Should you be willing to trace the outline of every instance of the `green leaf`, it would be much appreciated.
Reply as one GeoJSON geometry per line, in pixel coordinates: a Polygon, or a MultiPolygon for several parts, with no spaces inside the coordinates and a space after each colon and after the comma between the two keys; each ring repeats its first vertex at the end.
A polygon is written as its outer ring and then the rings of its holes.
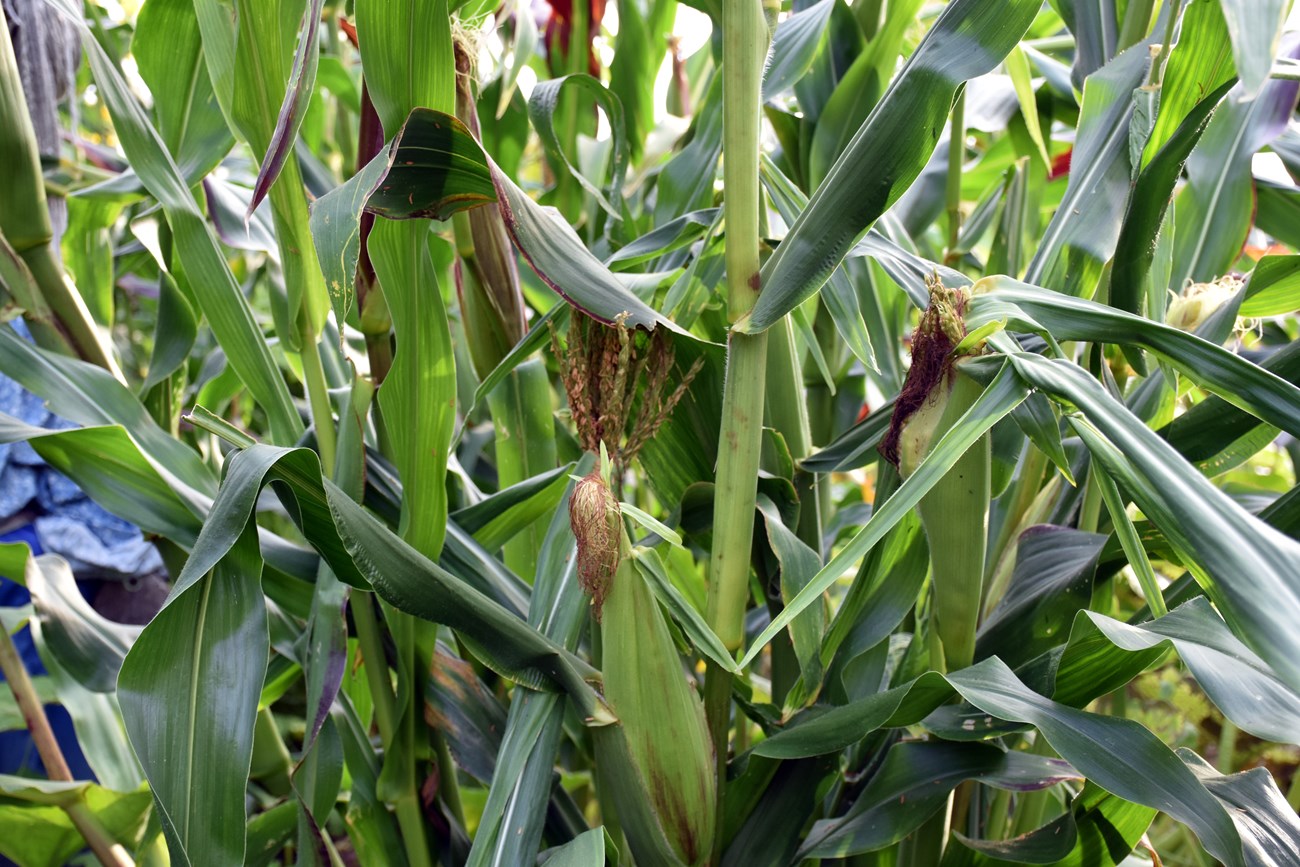
{"type": "Polygon", "coordinates": [[[642,547],[633,548],[633,563],[660,603],[703,656],[730,673],[740,672],[734,660],[723,644],[701,615],[680,592],[669,577],[662,560],[655,550],[642,547]]]}
{"type": "Polygon", "coordinates": [[[1144,146],[1140,168],[1144,169],[1174,135],[1201,98],[1235,76],[1236,69],[1231,57],[1231,48],[1220,0],[1194,0],[1184,6],[1178,41],[1171,52],[1163,73],[1159,96],[1159,108],[1151,133],[1144,146]]]}
{"type": "Polygon", "coordinates": [[[393,447],[393,458],[404,485],[400,534],[418,550],[435,559],[443,546],[447,516],[446,472],[447,458],[455,421],[455,367],[447,314],[437,276],[427,248],[428,226],[423,222],[400,223],[377,219],[368,240],[368,248],[394,320],[396,344],[391,370],[378,394],[393,447]]]}
{"type": "Polygon", "coordinates": [[[113,839],[132,851],[144,833],[150,805],[149,791],[118,792],[87,782],[59,782],[0,775],[0,822],[7,831],[0,839],[0,854],[23,867],[62,867],[86,847],[84,841],[62,806],[81,800],[113,839]]]}
{"type": "Polygon", "coordinates": [[[1040,525],[1023,532],[1016,543],[1014,572],[1007,592],[982,623],[976,649],[977,659],[996,655],[1009,665],[1016,666],[1057,646],[1078,612],[1087,608],[1091,601],[1093,580],[1106,537],[1063,527],[1040,525]]]}
{"type": "Polygon", "coordinates": [[[629,149],[621,100],[613,91],[608,89],[597,79],[585,73],[577,73],[541,82],[535,85],[528,101],[529,118],[541,141],[553,171],[558,173],[566,171],[588,192],[613,220],[622,220],[621,210],[622,190],[629,157],[629,149]],[[554,117],[564,85],[574,85],[587,94],[604,111],[610,127],[613,153],[608,184],[599,185],[587,178],[574,164],[564,150],[554,126],[554,117]]]}
{"type": "Polygon", "coordinates": [[[1179,126],[1137,176],[1115,249],[1111,272],[1110,301],[1118,309],[1141,314],[1151,291],[1166,288],[1152,286],[1152,266],[1155,258],[1157,237],[1165,220],[1166,211],[1187,158],[1200,139],[1212,114],[1235,80],[1230,78],[1193,106],[1179,126]]]}
{"type": "Polygon", "coordinates": [[[956,842],[945,855],[942,867],[990,867],[1007,863],[1052,864],[1058,867],[1117,867],[1133,851],[1157,814],[1156,810],[1124,800],[1089,782],[1074,800],[1070,811],[1046,825],[1012,840],[974,840],[954,832],[956,842]]]}
{"type": "Polygon", "coordinates": [[[382,2],[362,4],[356,11],[357,34],[363,57],[367,58],[366,83],[387,138],[392,138],[414,108],[423,107],[450,114],[454,112],[455,78],[450,17],[446,0],[415,0],[411,2],[382,2]]]}
{"type": "Polygon", "coordinates": [[[1300,308],[1300,255],[1271,255],[1261,258],[1249,276],[1245,297],[1237,313],[1245,317],[1262,317],[1284,315],[1300,308]]]}
{"type": "Polygon", "coordinates": [[[99,93],[111,113],[120,144],[148,190],[161,204],[175,238],[175,249],[203,313],[237,374],[268,416],[275,439],[282,442],[296,442],[304,427],[251,309],[193,197],[187,183],[114,64],[83,21],[80,7],[67,0],[45,0],[78,26],[99,93]]]}
{"type": "MultiPolygon", "coordinates": [[[[849,278],[844,266],[839,266],[831,275],[822,293],[822,299],[838,332],[854,355],[873,371],[878,369],[870,337],[864,319],[857,289],[849,278]]],[[[783,220],[792,226],[802,211],[808,206],[808,200],[801,190],[780,172],[772,161],[764,156],[760,167],[761,177],[767,190],[783,220]]]]}
{"type": "Polygon", "coordinates": [[[1273,62],[1277,58],[1288,6],[1284,0],[1221,0],[1223,13],[1231,40],[1234,57],[1244,86],[1244,93],[1248,98],[1259,92],[1269,75],[1273,62]]]}
{"type": "Polygon", "coordinates": [[[981,279],[974,288],[967,323],[974,328],[986,320],[1012,317],[1017,325],[1057,340],[1087,340],[1149,350],[1178,369],[1186,378],[1261,419],[1294,433],[1300,433],[1300,390],[1280,378],[1213,343],[1163,323],[1159,323],[1094,302],[1057,293],[999,276],[981,279]]]}
{"type": "Polygon", "coordinates": [[[118,683],[119,698],[131,743],[148,777],[174,862],[193,865],[242,863],[245,852],[245,793],[252,753],[254,724],[269,652],[266,611],[260,585],[262,563],[251,527],[206,573],[198,558],[192,558],[177,580],[172,597],[141,634],[124,661],[118,683]]]}
{"type": "Polygon", "coordinates": [[[67,673],[84,686],[96,692],[111,692],[117,680],[118,671],[127,652],[140,632],[140,628],[109,621],[93,609],[81,594],[68,563],[61,557],[46,555],[30,561],[25,583],[32,596],[35,613],[41,622],[44,643],[67,673]]]}
{"type": "MultiPolygon", "coordinates": [[[[1292,115],[1300,82],[1275,79],[1265,84],[1254,99],[1244,99],[1244,84],[1234,88],[1205,131],[1186,164],[1187,182],[1177,198],[1175,211],[1174,268],[1170,285],[1180,287],[1188,280],[1207,282],[1229,271],[1240,252],[1252,220],[1254,199],[1251,170],[1252,156],[1281,133],[1292,115]]],[[[1300,50],[1300,41],[1290,46],[1290,54],[1300,50]]]]}
{"type": "MultiPolygon", "coordinates": [[[[1136,653],[1159,647],[1172,647],[1217,707],[1240,728],[1263,739],[1284,743],[1293,743],[1300,739],[1300,694],[1283,683],[1264,661],[1233,635],[1206,599],[1197,597],[1158,619],[1139,625],[1126,624],[1095,612],[1083,612],[1075,629],[1089,624],[1114,646],[1128,653],[1136,653]]],[[[1076,639],[1073,634],[1062,662],[1063,669],[1071,664],[1071,652],[1076,639]]]]}
{"type": "MultiPolygon", "coordinates": [[[[387,149],[387,169],[377,184],[370,181],[370,165],[362,172],[372,186],[365,208],[368,212],[391,219],[448,219],[456,212],[496,200],[487,157],[466,126],[454,116],[418,107],[405,120],[387,149]]],[[[374,160],[385,157],[382,152],[374,160]]]]}
{"type": "Polygon", "coordinates": [[[1133,114],[1132,92],[1141,84],[1150,60],[1146,44],[1138,43],[1086,78],[1075,143],[1071,155],[1071,169],[1066,190],[1049,224],[1036,241],[1037,247],[1026,273],[1026,281],[1042,284],[1065,294],[1088,297],[1093,294],[1104,263],[1112,257],[1119,236],[1122,215],[1130,193],[1129,132],[1133,114]]]}
{"type": "Polygon", "coordinates": [[[809,833],[797,857],[841,857],[881,849],[903,840],[946,804],[953,788],[967,780],[975,780],[991,787],[1023,792],[1036,790],[1079,777],[1068,763],[1022,752],[1006,752],[994,746],[980,743],[963,744],[938,741],[927,743],[898,743],[889,750],[882,764],[844,816],[817,821],[809,833]]]}
{"type": "Polygon", "coordinates": [[[1171,447],[1143,425],[1078,366],[1019,353],[1010,358],[1020,376],[1031,385],[1072,404],[1084,417],[1071,422],[1095,457],[1126,490],[1145,515],[1156,524],[1175,549],[1190,558],[1189,566],[1227,619],[1235,634],[1260,655],[1292,689],[1300,689],[1300,643],[1290,625],[1300,616],[1300,590],[1295,579],[1300,573],[1300,545],[1251,515],[1178,457],[1171,447]]]}
{"type": "Polygon", "coordinates": [[[601,867],[605,864],[606,852],[606,833],[603,826],[587,831],[568,843],[549,850],[544,863],[553,867],[601,867]]]}
{"type": "Polygon", "coordinates": [[[574,464],[570,463],[496,493],[473,505],[452,513],[451,518],[460,528],[473,535],[484,548],[494,552],[518,532],[545,515],[553,514],[565,492],[574,464]]]}
{"type": "Polygon", "coordinates": [[[183,0],[163,0],[148,8],[141,7],[132,42],[132,56],[136,59],[141,76],[149,86],[161,138],[174,157],[185,178],[193,181],[208,174],[230,150],[234,141],[215,94],[204,55],[212,50],[203,43],[194,3],[183,0]]]}
{"type": "Polygon", "coordinates": [[[807,73],[822,47],[825,34],[836,0],[819,0],[785,19],[775,29],[764,70],[761,96],[764,101],[771,100],[792,86],[807,73]]]}
{"type": "Polygon", "coordinates": [[[1016,44],[1029,25],[1040,5],[1029,0],[996,3],[991,0],[958,0],[947,7],[814,194],[808,205],[762,271],[762,293],[749,319],[738,326],[746,332],[759,332],[769,327],[823,285],[863,231],[869,228],[916,179],[936,144],[958,86],[965,80],[991,71],[1016,44]]]}
{"type": "Polygon", "coordinates": [[[841,577],[845,569],[862,558],[886,535],[957,462],[972,444],[1025,398],[1027,392],[1015,384],[1009,371],[1003,370],[973,405],[934,446],[914,472],[880,509],[874,511],[866,525],[810,580],[760,634],[740,662],[740,668],[745,668],[774,636],[810,605],[820,602],[822,594],[841,577]]]}

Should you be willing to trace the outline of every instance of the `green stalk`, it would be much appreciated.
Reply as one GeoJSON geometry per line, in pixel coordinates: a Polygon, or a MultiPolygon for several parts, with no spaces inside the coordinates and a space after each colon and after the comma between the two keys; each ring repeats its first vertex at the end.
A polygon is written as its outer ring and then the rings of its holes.
{"type": "MultiPolygon", "coordinates": [[[[715,492],[708,603],[708,622],[729,650],[739,650],[744,640],[744,613],[748,596],[749,570],[763,415],[768,334],[749,335],[732,332],[729,337],[715,492]]],[[[725,0],[723,37],[724,137],[724,217],[727,229],[725,257],[729,321],[733,323],[749,313],[757,299],[760,287],[760,194],[759,179],[761,80],[769,35],[761,0],[725,0]]],[[[706,708],[718,765],[718,811],[720,828],[724,793],[731,675],[712,663],[706,673],[706,708]]],[[[715,853],[721,848],[720,836],[715,841],[715,853]]]]}
{"type": "MultiPolygon", "coordinates": [[[[71,782],[73,778],[53,732],[43,706],[19,654],[7,629],[0,628],[0,670],[25,721],[33,742],[51,780],[71,782]]],[[[134,863],[123,847],[115,841],[85,804],[78,794],[73,800],[60,805],[101,864],[107,867],[134,867],[134,863]]]]}
{"type": "MultiPolygon", "coordinates": [[[[382,641],[382,631],[370,597],[358,593],[350,607],[364,661],[364,665],[375,711],[375,719],[386,754],[396,747],[396,739],[403,736],[398,717],[397,699],[393,689],[382,641]]],[[[416,793],[403,791],[394,802],[395,813],[400,827],[408,862],[413,867],[432,867],[426,840],[424,821],[416,793]]]]}
{"type": "MultiPolygon", "coordinates": [[[[1162,81],[1164,65],[1169,55],[1183,0],[1171,0],[1171,5],[1166,23],[1166,27],[1161,49],[1152,62],[1149,72],[1147,86],[1159,85],[1162,81]]],[[[1133,2],[1143,2],[1143,0],[1133,0],[1133,2]]]]}
{"type": "Polygon", "coordinates": [[[948,220],[948,244],[944,262],[951,265],[959,260],[960,256],[956,251],[959,239],[962,218],[960,209],[961,197],[961,181],[965,150],[965,91],[964,86],[959,92],[954,102],[951,113],[950,134],[945,192],[948,220]]]}
{"type": "Polygon", "coordinates": [[[317,442],[317,446],[322,466],[330,468],[335,466],[337,434],[320,352],[319,337],[313,333],[307,317],[303,314],[301,318],[303,350],[300,355],[317,442]]]}
{"type": "Polygon", "coordinates": [[[5,16],[0,10],[0,116],[6,119],[0,126],[0,257],[6,260],[0,268],[0,285],[7,287],[31,314],[34,338],[45,348],[74,354],[109,371],[120,379],[122,375],[99,333],[82,298],[66,276],[55,245],[35,131],[29,113],[5,16]]]}

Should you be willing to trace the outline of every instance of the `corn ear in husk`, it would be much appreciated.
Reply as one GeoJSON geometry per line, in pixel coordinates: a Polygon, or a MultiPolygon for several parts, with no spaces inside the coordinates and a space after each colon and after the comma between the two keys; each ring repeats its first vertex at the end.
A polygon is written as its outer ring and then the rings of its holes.
{"type": "MultiPolygon", "coordinates": [[[[716,782],[713,751],[700,698],[686,674],[656,598],[633,563],[633,553],[615,499],[597,472],[579,482],[570,501],[570,515],[579,545],[579,576],[592,598],[601,625],[604,695],[619,721],[615,731],[597,735],[607,740],[622,735],[630,766],[612,771],[625,777],[620,786],[626,793],[640,792],[657,821],[662,839],[646,823],[625,825],[630,841],[640,862],[702,864],[709,856],[715,831],[716,782]],[[661,847],[666,840],[673,858],[661,847]]],[[[619,805],[620,815],[644,814],[644,804],[619,805]]],[[[606,744],[603,752],[623,753],[623,744],[606,744]]]]}
{"type": "MultiPolygon", "coordinates": [[[[988,508],[991,497],[991,454],[990,435],[981,436],[916,507],[929,543],[932,580],[932,621],[939,638],[946,670],[956,670],[972,665],[981,603],[988,528],[988,508]]],[[[896,405],[895,415],[882,450],[897,465],[904,479],[911,475],[941,437],[962,417],[983,392],[983,386],[962,371],[963,363],[956,350],[966,333],[962,315],[968,295],[961,289],[949,290],[936,281],[931,287],[931,302],[913,338],[913,364],[896,405]]]]}

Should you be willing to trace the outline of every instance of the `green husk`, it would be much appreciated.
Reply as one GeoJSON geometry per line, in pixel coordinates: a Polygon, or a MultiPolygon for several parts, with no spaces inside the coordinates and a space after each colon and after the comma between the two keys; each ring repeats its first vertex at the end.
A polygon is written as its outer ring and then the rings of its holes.
{"type": "Polygon", "coordinates": [[[702,864],[709,858],[714,837],[716,785],[713,751],[700,698],[688,678],[657,601],[633,563],[635,556],[614,499],[599,473],[593,472],[578,484],[571,499],[570,512],[579,546],[579,573],[592,597],[602,624],[604,696],[618,718],[633,765],[626,772],[636,773],[663,834],[682,863],[702,864]]]}
{"type": "MultiPolygon", "coordinates": [[[[918,503],[917,510],[928,539],[931,561],[933,627],[939,637],[947,670],[958,670],[972,665],[980,610],[988,527],[988,507],[991,497],[991,440],[987,432],[963,455],[943,479],[918,503]]],[[[966,333],[962,316],[968,296],[963,289],[949,290],[936,281],[931,284],[931,302],[913,338],[913,364],[899,397],[889,433],[881,447],[884,454],[896,463],[904,479],[911,475],[937,441],[975,404],[984,387],[962,371],[962,361],[956,350],[966,333]]]]}

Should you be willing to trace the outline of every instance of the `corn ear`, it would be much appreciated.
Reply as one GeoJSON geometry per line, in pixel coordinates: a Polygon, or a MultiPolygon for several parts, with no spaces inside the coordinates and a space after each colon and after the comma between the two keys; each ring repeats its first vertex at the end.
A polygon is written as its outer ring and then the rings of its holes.
{"type": "MultiPolygon", "coordinates": [[[[917,510],[927,537],[931,557],[932,622],[938,636],[947,670],[957,670],[972,665],[981,601],[988,526],[988,504],[991,498],[991,441],[988,433],[979,438],[918,504],[917,510]]],[[[962,363],[955,350],[966,334],[962,315],[967,297],[963,289],[949,290],[936,282],[931,287],[931,304],[913,338],[913,364],[897,404],[906,414],[896,414],[882,450],[895,462],[906,480],[942,437],[980,397],[984,387],[962,372],[962,363]]]]}
{"type": "Polygon", "coordinates": [[[571,517],[579,544],[579,573],[594,600],[601,623],[605,698],[617,716],[632,764],[624,772],[637,775],[664,837],[682,864],[703,864],[709,856],[715,831],[716,784],[713,749],[706,726],[702,702],[688,678],[656,599],[633,563],[633,553],[615,501],[598,473],[592,473],[576,486],[571,502],[571,517]]]}
{"type": "MultiPolygon", "coordinates": [[[[978,439],[921,501],[917,508],[930,548],[933,596],[933,615],[948,670],[957,670],[972,665],[981,600],[988,525],[988,505],[991,495],[991,447],[989,434],[978,439]]],[[[960,365],[954,365],[948,376],[948,391],[930,441],[931,446],[975,403],[984,387],[960,371],[960,365]]]]}

